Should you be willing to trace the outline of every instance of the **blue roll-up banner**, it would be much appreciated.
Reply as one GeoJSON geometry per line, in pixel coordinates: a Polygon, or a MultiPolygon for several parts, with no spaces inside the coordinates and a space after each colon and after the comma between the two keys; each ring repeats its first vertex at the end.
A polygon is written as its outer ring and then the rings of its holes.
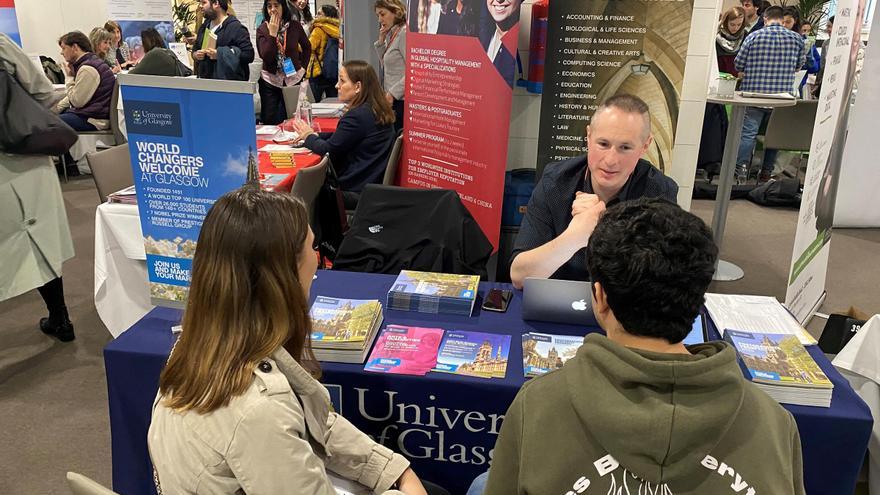
{"type": "Polygon", "coordinates": [[[146,76],[119,75],[134,180],[145,247],[151,298],[154,304],[179,307],[185,302],[191,277],[192,260],[203,220],[213,203],[226,192],[238,188],[246,182],[249,166],[256,166],[256,142],[252,83],[146,76]]]}

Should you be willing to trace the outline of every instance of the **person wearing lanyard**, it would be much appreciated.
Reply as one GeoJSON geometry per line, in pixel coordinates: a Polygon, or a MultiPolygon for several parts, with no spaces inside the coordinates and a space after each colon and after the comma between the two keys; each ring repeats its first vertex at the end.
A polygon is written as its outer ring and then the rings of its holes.
{"type": "Polygon", "coordinates": [[[262,66],[261,77],[258,82],[261,101],[261,120],[263,124],[275,125],[285,121],[287,114],[281,88],[299,84],[303,78],[304,70],[311,56],[311,45],[300,23],[292,22],[292,9],[286,0],[264,0],[262,12],[265,20],[257,30],[257,43],[259,54],[263,61],[262,66]]]}
{"type": "Polygon", "coordinates": [[[396,117],[395,130],[400,131],[403,127],[403,119],[406,60],[406,10],[401,0],[377,0],[374,5],[375,12],[380,24],[379,40],[374,43],[381,61],[383,78],[383,86],[386,98],[393,108],[396,117]]]}

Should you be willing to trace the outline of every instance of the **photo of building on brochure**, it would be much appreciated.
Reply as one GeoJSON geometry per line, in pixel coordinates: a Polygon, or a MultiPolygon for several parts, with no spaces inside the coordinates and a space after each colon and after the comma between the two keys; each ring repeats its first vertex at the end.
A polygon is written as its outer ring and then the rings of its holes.
{"type": "Polygon", "coordinates": [[[565,361],[575,356],[578,350],[583,343],[583,337],[547,335],[543,334],[527,333],[522,336],[523,365],[524,371],[527,376],[539,375],[562,367],[565,361]]]}
{"type": "Polygon", "coordinates": [[[410,293],[443,297],[459,297],[470,298],[476,292],[479,281],[479,277],[464,275],[407,271],[402,271],[393,287],[392,292],[410,293]]]}
{"type": "Polygon", "coordinates": [[[318,297],[312,307],[310,314],[312,322],[312,339],[324,341],[363,341],[368,335],[373,326],[377,312],[381,311],[378,301],[361,301],[323,297],[318,297]]]}
{"type": "Polygon", "coordinates": [[[510,336],[501,334],[490,334],[479,332],[447,332],[440,348],[436,370],[455,374],[488,378],[503,378],[506,374],[510,344],[510,336]]]}
{"type": "Polygon", "coordinates": [[[792,384],[816,386],[821,385],[830,385],[830,382],[800,342],[796,336],[790,335],[764,335],[756,334],[760,339],[760,343],[748,343],[741,339],[735,339],[736,347],[746,366],[754,374],[755,370],[762,373],[754,379],[787,384],[792,384]],[[778,376],[778,380],[768,380],[765,375],[769,373],[778,376]]]}

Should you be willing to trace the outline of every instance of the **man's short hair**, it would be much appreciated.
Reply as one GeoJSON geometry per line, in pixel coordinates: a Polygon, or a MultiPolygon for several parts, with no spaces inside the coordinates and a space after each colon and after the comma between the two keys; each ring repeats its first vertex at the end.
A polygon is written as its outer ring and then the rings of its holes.
{"type": "Polygon", "coordinates": [[[228,0],[210,0],[211,3],[217,3],[220,8],[225,11],[228,11],[229,7],[228,0]]]}
{"type": "Polygon", "coordinates": [[[763,17],[768,20],[782,20],[784,16],[784,12],[782,7],[773,5],[767,8],[763,13],[763,17]]]}
{"type": "Polygon", "coordinates": [[[627,113],[635,113],[643,116],[646,126],[646,136],[650,134],[651,130],[651,124],[649,106],[639,97],[629,94],[619,94],[608,98],[601,103],[592,116],[591,122],[595,120],[598,115],[603,111],[610,108],[616,108],[627,113]]]}
{"type": "Polygon", "coordinates": [[[629,334],[664,339],[670,343],[681,342],[689,332],[704,302],[704,295],[712,279],[718,252],[709,227],[698,217],[681,209],[678,205],[659,198],[642,198],[620,203],[605,211],[590,238],[587,248],[587,264],[593,281],[601,284],[607,296],[607,301],[616,318],[629,334]]]}
{"type": "Polygon", "coordinates": [[[755,3],[761,0],[740,0],[740,4],[743,5],[745,5],[745,3],[749,3],[754,6],[758,5],[755,3]]]}
{"type": "Polygon", "coordinates": [[[90,40],[85,34],[79,31],[73,31],[61,36],[58,41],[59,45],[63,44],[69,46],[77,45],[83,52],[92,52],[93,50],[90,40]]]}

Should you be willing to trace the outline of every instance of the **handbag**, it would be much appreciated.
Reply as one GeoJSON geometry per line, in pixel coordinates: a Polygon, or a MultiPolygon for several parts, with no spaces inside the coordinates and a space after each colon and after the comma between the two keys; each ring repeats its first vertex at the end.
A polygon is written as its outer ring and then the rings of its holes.
{"type": "Polygon", "coordinates": [[[22,87],[14,77],[5,70],[0,69],[0,147],[7,152],[19,154],[61,155],[67,152],[78,139],[77,133],[56,114],[39,103],[22,87]]]}
{"type": "Polygon", "coordinates": [[[335,258],[339,247],[342,242],[343,236],[348,229],[347,219],[341,189],[336,175],[331,164],[327,169],[327,176],[316,197],[314,206],[315,212],[315,225],[314,232],[317,248],[322,258],[332,262],[335,258]]]}

